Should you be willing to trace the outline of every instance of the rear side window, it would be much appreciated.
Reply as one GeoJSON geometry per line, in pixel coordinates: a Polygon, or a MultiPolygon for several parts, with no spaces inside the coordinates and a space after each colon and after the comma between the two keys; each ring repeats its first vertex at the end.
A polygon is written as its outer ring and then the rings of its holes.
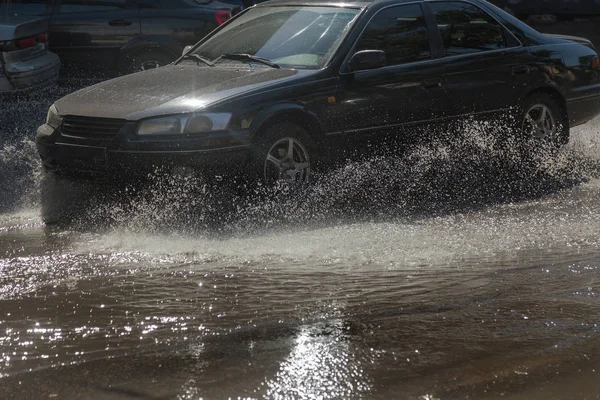
{"type": "Polygon", "coordinates": [[[131,8],[134,3],[130,0],[62,0],[61,4],[60,13],[96,12],[120,10],[127,8],[131,8]]]}
{"type": "Polygon", "coordinates": [[[387,65],[394,65],[423,60],[431,58],[430,44],[424,16],[421,6],[417,4],[402,6],[396,6],[383,9],[376,14],[366,27],[356,45],[356,51],[367,50],[383,50],[386,54],[387,65]]]}
{"type": "Polygon", "coordinates": [[[505,29],[494,18],[473,4],[459,1],[450,1],[446,2],[432,2],[428,3],[433,13],[441,35],[446,55],[459,55],[506,48],[505,29]]]}

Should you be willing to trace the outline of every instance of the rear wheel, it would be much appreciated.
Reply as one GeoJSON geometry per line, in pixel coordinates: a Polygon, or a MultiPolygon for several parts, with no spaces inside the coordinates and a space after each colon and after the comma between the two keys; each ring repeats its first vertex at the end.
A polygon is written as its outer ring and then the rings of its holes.
{"type": "Polygon", "coordinates": [[[569,139],[569,134],[568,121],[565,113],[561,105],[555,97],[546,93],[536,93],[525,99],[522,106],[521,125],[521,129],[527,139],[532,139],[537,142],[544,145],[550,145],[555,147],[559,147],[567,143],[569,139]]]}

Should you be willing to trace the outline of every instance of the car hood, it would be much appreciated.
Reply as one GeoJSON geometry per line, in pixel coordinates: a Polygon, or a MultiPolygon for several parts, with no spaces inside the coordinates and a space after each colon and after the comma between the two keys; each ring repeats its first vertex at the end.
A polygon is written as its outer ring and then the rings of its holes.
{"type": "Polygon", "coordinates": [[[205,108],[217,102],[268,86],[289,81],[315,72],[287,69],[257,68],[247,67],[241,68],[201,67],[192,65],[173,65],[109,80],[78,91],[64,97],[55,103],[60,114],[137,120],[151,116],[191,112],[205,108]]]}

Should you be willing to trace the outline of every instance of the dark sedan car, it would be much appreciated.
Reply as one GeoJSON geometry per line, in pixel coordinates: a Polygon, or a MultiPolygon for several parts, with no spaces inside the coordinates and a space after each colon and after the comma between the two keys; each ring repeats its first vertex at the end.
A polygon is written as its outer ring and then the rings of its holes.
{"type": "Polygon", "coordinates": [[[180,56],[184,47],[195,43],[239,11],[242,6],[217,1],[181,0],[0,0],[0,15],[10,16],[19,15],[44,15],[49,19],[50,49],[59,55],[63,63],[69,71],[121,72],[126,73],[149,69],[168,64],[180,56]]]}
{"type": "Polygon", "coordinates": [[[600,114],[600,64],[597,53],[586,39],[570,40],[541,34],[486,1],[439,0],[354,2],[278,0],[249,8],[204,39],[171,66],[111,80],[79,91],[58,100],[49,110],[47,122],[37,132],[36,142],[45,170],[52,176],[99,176],[123,178],[146,167],[192,166],[207,170],[221,169],[242,172],[268,183],[282,179],[307,181],[316,162],[327,159],[345,144],[360,149],[386,135],[401,137],[410,128],[428,123],[447,121],[473,115],[482,116],[505,115],[517,109],[518,127],[526,135],[557,144],[567,142],[569,129],[600,114]]]}

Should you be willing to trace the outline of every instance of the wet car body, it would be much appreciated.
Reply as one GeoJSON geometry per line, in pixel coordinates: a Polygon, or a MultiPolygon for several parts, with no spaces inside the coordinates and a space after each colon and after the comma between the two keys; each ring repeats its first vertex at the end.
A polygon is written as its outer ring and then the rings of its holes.
{"type": "MultiPolygon", "coordinates": [[[[543,35],[499,9],[484,1],[386,1],[337,3],[328,1],[306,2],[283,0],[259,5],[243,13],[201,41],[190,53],[211,45],[211,39],[248,12],[257,13],[268,7],[326,7],[353,10],[355,16],[327,62],[320,68],[297,68],[292,65],[275,68],[252,62],[208,66],[201,62],[180,61],[174,65],[108,81],[72,94],[56,102],[48,123],[39,128],[36,141],[45,170],[66,176],[107,176],[123,178],[134,172],[161,166],[192,166],[207,170],[243,171],[250,169],[257,158],[265,158],[287,168],[297,143],[310,142],[299,149],[310,154],[311,162],[333,159],[350,151],[361,151],[385,137],[411,141],[407,132],[416,127],[436,123],[446,123],[467,118],[494,118],[516,112],[535,99],[553,104],[556,121],[568,128],[584,123],[600,113],[600,76],[597,53],[585,39],[578,43],[568,39],[543,35]],[[391,11],[418,13],[418,18],[406,18],[411,23],[422,23],[425,28],[416,27],[415,32],[426,40],[426,47],[415,56],[420,59],[388,65],[380,61],[381,51],[370,51],[380,36],[380,30],[366,42],[361,42],[370,28],[369,23],[391,11]],[[452,54],[440,32],[450,26],[434,19],[457,14],[433,12],[436,8],[469,7],[485,14],[484,20],[498,26],[504,38],[499,48],[452,54]],[[156,118],[195,115],[230,115],[227,125],[201,134],[190,133],[150,135],[137,134],[143,124],[156,118]],[[276,144],[288,137],[290,155],[274,160],[272,151],[280,151],[276,144]],[[269,132],[274,126],[301,131],[297,134],[269,132]],[[356,59],[364,64],[353,65],[356,59]]],[[[305,169],[309,162],[295,161],[305,169]]],[[[395,50],[389,48],[388,61],[395,50]]]]}
{"type": "Polygon", "coordinates": [[[60,63],[58,56],[48,51],[47,38],[47,21],[44,19],[28,17],[0,17],[0,92],[14,92],[34,89],[40,86],[48,85],[55,82],[58,78],[60,63]]]}

